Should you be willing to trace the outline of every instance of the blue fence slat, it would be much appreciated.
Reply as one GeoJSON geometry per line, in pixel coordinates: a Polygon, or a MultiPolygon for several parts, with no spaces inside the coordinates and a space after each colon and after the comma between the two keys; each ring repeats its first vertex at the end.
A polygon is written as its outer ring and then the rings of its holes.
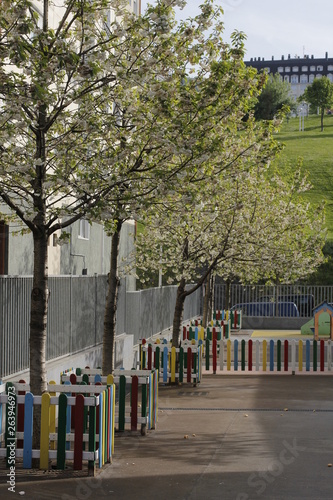
{"type": "Polygon", "coordinates": [[[163,382],[166,383],[167,383],[168,379],[168,372],[167,374],[168,368],[168,349],[166,346],[163,351],[163,382]]]}
{"type": "Polygon", "coordinates": [[[234,344],[234,370],[237,371],[238,369],[238,341],[239,340],[235,339],[234,344]]]}
{"type": "MultiPolygon", "coordinates": [[[[70,433],[71,431],[71,406],[68,405],[67,407],[66,420],[66,433],[70,433]]],[[[66,441],[66,450],[70,450],[71,443],[69,442],[71,441],[66,441]]],[[[68,381],[65,381],[64,384],[69,386],[72,384],[68,381]]],[[[65,393],[67,397],[71,396],[71,393],[69,392],[67,393],[65,393]]]]}
{"type": "Polygon", "coordinates": [[[270,371],[274,371],[274,340],[270,340],[270,371]]]}

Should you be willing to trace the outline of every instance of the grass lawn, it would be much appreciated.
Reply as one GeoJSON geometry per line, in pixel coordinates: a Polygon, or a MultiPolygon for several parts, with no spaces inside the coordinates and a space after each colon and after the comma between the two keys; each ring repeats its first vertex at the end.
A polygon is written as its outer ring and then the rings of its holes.
{"type": "Polygon", "coordinates": [[[299,118],[292,118],[285,121],[280,132],[277,136],[278,140],[285,145],[285,149],[283,153],[287,158],[296,163],[297,158],[303,158],[303,167],[304,171],[308,172],[310,181],[313,186],[312,190],[306,195],[311,201],[317,204],[324,200],[326,203],[326,222],[328,229],[328,238],[333,241],[333,115],[328,115],[324,117],[324,132],[320,131],[320,116],[310,116],[305,118],[305,128],[304,132],[299,132],[299,118]]]}

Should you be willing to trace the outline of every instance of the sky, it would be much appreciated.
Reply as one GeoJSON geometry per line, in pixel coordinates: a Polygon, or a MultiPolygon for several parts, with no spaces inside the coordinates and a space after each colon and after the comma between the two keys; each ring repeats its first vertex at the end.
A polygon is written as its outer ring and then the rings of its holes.
{"type": "MultiPolygon", "coordinates": [[[[280,59],[283,54],[286,58],[290,53],[291,57],[297,56],[312,55],[316,58],[326,57],[324,53],[328,52],[328,56],[333,58],[333,0],[215,0],[216,4],[224,8],[224,23],[225,27],[224,38],[228,43],[230,35],[234,30],[243,31],[247,36],[245,61],[255,57],[280,59]]],[[[178,19],[183,19],[196,15],[203,0],[188,0],[187,7],[177,14],[178,19]]],[[[148,3],[154,4],[154,0],[142,0],[142,13],[148,3]]]]}

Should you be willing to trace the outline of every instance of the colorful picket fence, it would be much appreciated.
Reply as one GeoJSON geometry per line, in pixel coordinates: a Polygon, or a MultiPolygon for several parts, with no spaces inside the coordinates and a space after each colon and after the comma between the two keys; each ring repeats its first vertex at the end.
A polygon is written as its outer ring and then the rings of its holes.
{"type": "Polygon", "coordinates": [[[101,375],[101,369],[91,369],[87,367],[84,369],[76,368],[76,373],[68,374],[61,374],[61,383],[77,384],[84,383],[90,388],[91,384],[104,386],[107,382],[109,376],[115,386],[115,396],[116,400],[114,425],[117,431],[122,431],[126,430],[126,423],[129,430],[134,431],[138,430],[139,425],[143,435],[149,430],[156,428],[158,417],[158,371],[154,369],[150,370],[115,370],[113,374],[106,377],[101,375]],[[126,386],[130,386],[130,397],[127,397],[126,390],[126,386]]]}
{"type": "Polygon", "coordinates": [[[220,340],[224,338],[229,339],[232,331],[237,331],[241,329],[242,321],[242,310],[228,311],[222,311],[214,311],[214,319],[210,321],[210,322],[206,329],[202,325],[202,320],[199,318],[194,319],[188,325],[184,325],[182,331],[182,340],[203,340],[207,338],[212,340],[214,335],[213,332],[217,331],[217,340],[220,340]]]}
{"type": "Polygon", "coordinates": [[[333,344],[329,339],[328,341],[322,340],[318,341],[308,339],[290,340],[251,340],[218,340],[209,341],[208,338],[205,342],[205,370],[215,372],[274,372],[278,373],[287,372],[295,373],[310,372],[330,372],[333,370],[332,361],[332,350],[333,344]]]}
{"type": "Polygon", "coordinates": [[[140,346],[140,365],[142,370],[146,370],[157,369],[159,376],[159,381],[165,383],[186,383],[191,383],[195,385],[201,381],[202,371],[203,344],[202,340],[196,341],[184,341],[181,347],[177,348],[171,346],[165,338],[162,342],[158,338],[155,343],[151,342],[147,343],[146,339],[142,339],[140,346]]]}
{"type": "Polygon", "coordinates": [[[215,324],[222,321],[224,322],[228,322],[232,330],[240,330],[242,327],[242,310],[238,309],[240,310],[232,310],[228,311],[222,310],[218,310],[214,311],[213,317],[214,319],[214,324],[215,324]]]}
{"type": "Polygon", "coordinates": [[[208,337],[211,341],[215,333],[219,341],[223,338],[230,338],[231,327],[230,326],[230,321],[218,321],[214,322],[205,329],[200,325],[189,325],[183,326],[182,339],[185,340],[196,341],[200,340],[204,341],[208,337]]]}
{"type": "Polygon", "coordinates": [[[23,458],[23,469],[32,469],[32,459],[39,459],[39,468],[45,470],[49,469],[50,461],[55,460],[57,469],[64,469],[68,461],[73,461],[73,470],[82,470],[84,461],[88,461],[88,471],[94,473],[96,463],[100,468],[107,462],[111,461],[114,450],[115,390],[114,383],[109,379],[106,386],[94,386],[88,387],[84,385],[71,386],[65,385],[58,385],[53,382],[48,383],[48,391],[41,396],[34,396],[29,390],[29,385],[24,383],[9,383],[0,386],[0,405],[2,412],[5,407],[5,416],[10,415],[10,426],[6,424],[5,430],[0,429],[0,457],[5,457],[8,468],[13,458],[23,458]],[[41,406],[40,449],[33,449],[33,418],[35,406],[41,406]],[[14,450],[10,450],[8,445],[14,441],[14,450]],[[15,404],[10,401],[14,396],[15,404]]]}

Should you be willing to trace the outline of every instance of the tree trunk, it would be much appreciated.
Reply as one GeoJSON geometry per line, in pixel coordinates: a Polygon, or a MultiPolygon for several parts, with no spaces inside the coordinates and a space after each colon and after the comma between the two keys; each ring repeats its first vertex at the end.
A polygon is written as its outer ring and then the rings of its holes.
{"type": "Polygon", "coordinates": [[[210,289],[208,307],[208,322],[209,322],[213,319],[214,311],[214,302],[215,282],[215,274],[212,274],[211,272],[209,281],[210,283],[210,289]]]}
{"type": "Polygon", "coordinates": [[[184,304],[186,297],[185,287],[186,283],[184,278],[182,278],[178,287],[177,291],[177,295],[174,313],[173,326],[172,347],[179,347],[179,342],[181,325],[183,320],[184,304]]]}
{"type": "Polygon", "coordinates": [[[321,111],[321,132],[323,132],[324,128],[324,108],[322,108],[321,111]]]}
{"type": "Polygon", "coordinates": [[[203,319],[202,323],[204,328],[206,329],[207,327],[208,318],[209,314],[209,308],[210,288],[210,283],[211,285],[210,279],[210,275],[207,276],[206,282],[205,293],[203,307],[203,319]]]}
{"type": "Polygon", "coordinates": [[[47,251],[48,253],[47,240],[47,235],[41,235],[34,233],[34,266],[33,285],[31,297],[30,332],[30,389],[33,394],[40,395],[47,390],[46,368],[45,364],[46,360],[46,346],[47,324],[48,302],[49,297],[48,282],[47,251]]]}
{"type": "MultiPolygon", "coordinates": [[[[46,367],[46,346],[48,303],[49,296],[48,283],[48,230],[46,224],[46,208],[45,201],[44,184],[46,180],[46,139],[45,130],[47,119],[47,105],[42,100],[38,107],[38,129],[36,133],[36,159],[40,160],[35,166],[35,177],[32,185],[34,194],[33,199],[35,215],[33,222],[34,226],[33,232],[34,254],[33,285],[31,299],[30,326],[30,389],[33,394],[40,395],[47,390],[46,367]]],[[[44,0],[43,5],[43,31],[47,33],[48,27],[48,14],[49,0],[44,0]]]]}
{"type": "Polygon", "coordinates": [[[120,234],[122,225],[122,221],[118,221],[116,231],[112,236],[110,270],[108,284],[108,292],[105,309],[104,320],[103,347],[103,356],[102,367],[103,375],[107,375],[113,372],[114,368],[114,355],[115,347],[116,325],[116,317],[117,303],[120,280],[118,274],[118,260],[119,250],[120,234]]]}
{"type": "MultiPolygon", "coordinates": [[[[47,319],[49,294],[48,285],[48,278],[47,255],[48,251],[47,240],[47,234],[36,231],[33,235],[34,247],[34,263],[33,286],[31,296],[30,325],[30,340],[29,344],[30,352],[30,391],[35,395],[40,395],[47,390],[46,355],[47,319]]],[[[34,406],[33,433],[33,448],[39,450],[41,417],[41,406],[34,406]]],[[[35,458],[33,461],[33,467],[39,466],[38,465],[35,458]]]]}
{"type": "Polygon", "coordinates": [[[224,308],[225,310],[229,310],[231,307],[231,282],[228,278],[226,281],[226,287],[224,304],[224,308]]]}

